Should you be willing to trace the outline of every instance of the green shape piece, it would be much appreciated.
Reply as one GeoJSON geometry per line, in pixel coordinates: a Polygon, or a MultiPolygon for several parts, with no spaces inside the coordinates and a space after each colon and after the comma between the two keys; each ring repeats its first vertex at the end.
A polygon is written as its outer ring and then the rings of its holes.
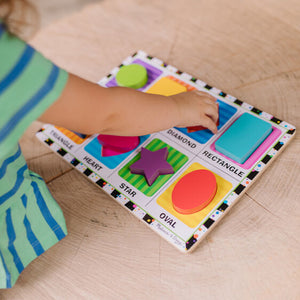
{"type": "Polygon", "coordinates": [[[147,71],[145,67],[139,64],[132,64],[121,67],[120,69],[116,76],[116,80],[119,86],[132,88],[134,89],[138,89],[144,86],[147,82],[148,78],[147,71]]]}
{"type": "Polygon", "coordinates": [[[160,175],[150,187],[146,181],[145,176],[136,174],[132,174],[129,167],[135,162],[139,160],[141,156],[139,152],[129,163],[127,163],[118,173],[120,177],[121,177],[147,196],[150,197],[155,193],[175,175],[178,170],[188,161],[188,157],[169,145],[158,139],[153,139],[145,148],[151,151],[155,151],[162,148],[167,147],[168,149],[168,155],[167,162],[173,167],[174,173],[166,175],[160,175]]]}

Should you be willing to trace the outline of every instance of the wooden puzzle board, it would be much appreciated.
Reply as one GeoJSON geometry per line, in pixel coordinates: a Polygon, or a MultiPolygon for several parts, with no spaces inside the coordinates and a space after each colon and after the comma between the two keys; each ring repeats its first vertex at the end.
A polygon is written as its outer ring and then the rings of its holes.
{"type": "Polygon", "coordinates": [[[286,146],[295,134],[295,127],[216,88],[212,87],[200,80],[140,51],[132,56],[125,59],[121,65],[113,69],[109,75],[99,81],[100,86],[111,87],[117,85],[115,77],[122,66],[137,63],[142,65],[147,69],[148,81],[141,91],[145,92],[149,91],[156,92],[157,87],[163,78],[167,78],[188,90],[198,89],[209,93],[218,99],[220,110],[219,130],[217,135],[213,135],[209,130],[190,132],[185,128],[173,128],[149,135],[140,137],[140,142],[138,147],[132,151],[119,155],[107,157],[101,157],[101,146],[97,139],[97,134],[87,137],[83,137],[66,129],[56,127],[52,125],[46,125],[37,133],[37,137],[53,151],[58,154],[138,218],[181,251],[186,252],[191,251],[213,228],[229,210],[286,146]],[[215,143],[238,118],[247,113],[271,124],[272,132],[268,136],[244,163],[238,163],[219,152],[215,148],[215,143]],[[193,171],[207,169],[214,173],[218,187],[216,195],[210,204],[202,210],[196,213],[188,215],[183,215],[175,211],[170,200],[173,188],[181,178],[193,171]],[[134,175],[129,172],[129,166],[138,159],[141,146],[153,151],[167,146],[169,152],[168,160],[174,168],[174,174],[160,176],[150,188],[142,175],[134,175]]]}

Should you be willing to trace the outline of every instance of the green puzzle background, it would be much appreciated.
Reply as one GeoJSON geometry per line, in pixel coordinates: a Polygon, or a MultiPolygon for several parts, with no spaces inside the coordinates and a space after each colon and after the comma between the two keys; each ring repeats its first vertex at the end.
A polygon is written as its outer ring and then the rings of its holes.
{"type": "Polygon", "coordinates": [[[162,148],[167,147],[169,152],[167,162],[172,166],[174,170],[174,174],[164,175],[160,175],[153,184],[152,187],[148,185],[144,176],[140,175],[132,174],[130,171],[129,166],[135,162],[140,159],[140,153],[137,155],[119,171],[119,175],[133,186],[143,193],[147,196],[151,196],[161,188],[188,160],[188,157],[162,141],[158,139],[155,139],[149,143],[145,148],[152,151],[155,151],[162,148]]]}

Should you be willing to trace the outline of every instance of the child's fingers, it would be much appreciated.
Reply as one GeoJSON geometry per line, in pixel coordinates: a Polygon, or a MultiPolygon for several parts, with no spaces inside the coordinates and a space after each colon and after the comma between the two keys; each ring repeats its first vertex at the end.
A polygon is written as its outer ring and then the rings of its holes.
{"type": "Polygon", "coordinates": [[[213,121],[210,117],[206,116],[205,116],[202,121],[202,125],[210,130],[211,130],[215,135],[218,131],[217,127],[216,122],[213,121]]]}
{"type": "Polygon", "coordinates": [[[219,111],[218,106],[218,104],[214,104],[212,105],[207,105],[204,111],[205,114],[210,117],[213,121],[213,122],[217,123],[219,116],[218,109],[219,111]]]}

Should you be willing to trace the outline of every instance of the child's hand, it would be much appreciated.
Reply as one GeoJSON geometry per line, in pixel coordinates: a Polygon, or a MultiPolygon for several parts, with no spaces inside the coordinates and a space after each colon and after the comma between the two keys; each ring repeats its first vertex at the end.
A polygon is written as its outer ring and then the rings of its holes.
{"type": "Polygon", "coordinates": [[[170,96],[176,103],[178,107],[181,118],[181,122],[176,127],[188,127],[201,125],[209,129],[216,134],[217,132],[218,110],[218,104],[216,101],[217,99],[207,93],[199,91],[191,91],[170,96]]]}
{"type": "Polygon", "coordinates": [[[161,131],[173,127],[189,127],[201,125],[211,130],[213,133],[217,133],[218,105],[215,98],[204,92],[196,91],[183,93],[171,96],[164,96],[140,92],[129,88],[119,87],[105,88],[93,83],[87,81],[73,74],[69,74],[68,82],[60,98],[39,118],[45,122],[51,123],[78,132],[89,134],[99,133],[103,134],[125,136],[139,136],[161,131]]]}

